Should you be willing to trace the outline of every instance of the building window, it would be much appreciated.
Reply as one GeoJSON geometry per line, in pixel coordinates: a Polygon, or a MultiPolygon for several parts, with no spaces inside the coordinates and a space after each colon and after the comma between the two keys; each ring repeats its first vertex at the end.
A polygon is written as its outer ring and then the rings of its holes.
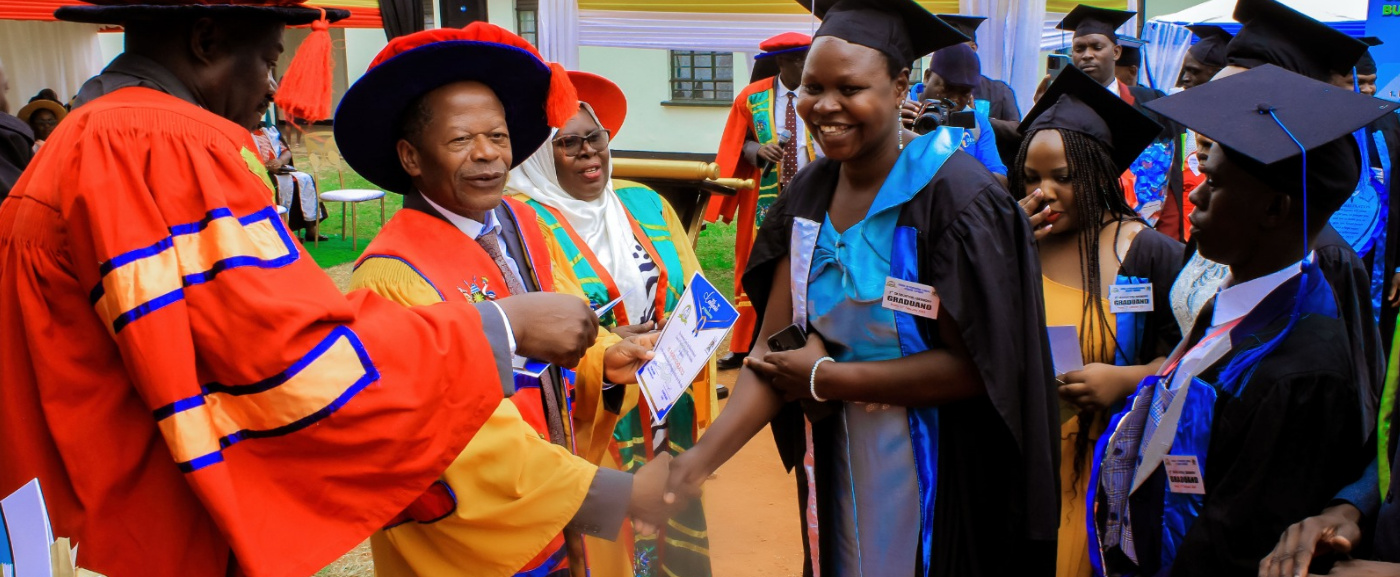
{"type": "Polygon", "coordinates": [[[671,51],[671,100],[679,102],[720,103],[729,104],[733,98],[733,54],[728,52],[671,51]]]}
{"type": "Polygon", "coordinates": [[[538,46],[538,0],[516,0],[516,26],[518,35],[533,45],[538,46]]]}

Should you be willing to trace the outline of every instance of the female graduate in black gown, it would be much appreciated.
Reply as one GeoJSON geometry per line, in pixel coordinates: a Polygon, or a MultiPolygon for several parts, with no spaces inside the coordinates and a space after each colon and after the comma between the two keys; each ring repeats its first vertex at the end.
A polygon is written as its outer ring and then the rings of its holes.
{"type": "Polygon", "coordinates": [[[944,128],[920,137],[900,127],[899,110],[909,83],[909,61],[965,38],[910,0],[818,2],[814,12],[825,18],[807,59],[798,111],[827,154],[799,173],[761,228],[744,282],[762,316],[759,337],[727,407],[696,447],[673,462],[671,488],[692,495],[701,482],[771,421],[785,466],[797,470],[808,574],[883,576],[1053,575],[1058,507],[1056,405],[1045,336],[1039,272],[1030,226],[1011,195],[974,158],[958,150],[962,129],[944,128]],[[787,352],[771,351],[766,339],[791,323],[807,330],[806,346],[787,352]]]}
{"type": "Polygon", "coordinates": [[[1093,574],[1087,536],[1086,497],[1094,445],[1112,415],[1142,379],[1152,374],[1181,338],[1166,298],[1180,267],[1182,246],[1143,222],[1124,199],[1119,177],[1160,132],[1162,127],[1074,67],[1063,71],[1020,126],[1026,137],[1010,173],[1013,190],[1026,195],[1021,203],[1036,230],[1043,273],[1048,325],[1076,327],[1084,368],[1058,367],[1061,404],[1061,514],[1056,577],[1088,577],[1093,574]]]}

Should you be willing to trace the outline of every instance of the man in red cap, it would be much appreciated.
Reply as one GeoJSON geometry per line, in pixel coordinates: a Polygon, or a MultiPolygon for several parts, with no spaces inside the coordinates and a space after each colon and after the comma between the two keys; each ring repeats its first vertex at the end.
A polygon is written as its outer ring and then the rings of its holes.
{"type": "Polygon", "coordinates": [[[736,196],[713,199],[705,217],[710,223],[722,219],[730,223],[738,214],[738,229],[735,241],[735,305],[741,313],[731,337],[730,352],[719,360],[718,367],[725,370],[738,368],[750,350],[756,327],[756,314],[738,279],[745,270],[755,234],[768,210],[797,172],[820,153],[796,111],[795,103],[800,96],[804,61],[812,41],[808,35],[790,32],[771,37],[760,44],[761,53],[756,58],[751,82],[735,99],[721,141],[717,158],[722,178],[754,179],[758,188],[739,191],[736,196]]]}
{"type": "MultiPolygon", "coordinates": [[[[377,186],[402,195],[404,209],[394,215],[356,263],[351,288],[365,288],[408,307],[423,307],[445,302],[489,302],[525,293],[565,291],[579,284],[570,271],[551,268],[552,249],[534,211],[517,199],[503,199],[508,171],[525,160],[580,109],[571,83],[561,67],[546,65],[527,41],[495,25],[479,22],[464,28],[423,31],[392,40],[342,99],[335,120],[336,141],[350,166],[377,186]]],[[[484,576],[586,575],[582,535],[615,540],[629,514],[655,526],[670,516],[659,492],[670,461],[659,458],[632,474],[599,466],[624,402],[625,384],[633,382],[650,346],[604,332],[573,373],[550,367],[533,372],[522,358],[515,379],[516,395],[500,406],[415,509],[373,538],[376,574],[385,577],[458,574],[484,576]]]]}
{"type": "Polygon", "coordinates": [[[561,295],[525,295],[493,302],[408,309],[364,291],[343,296],[284,227],[271,204],[272,192],[247,128],[272,94],[271,69],[281,53],[283,27],[346,17],[346,12],[283,4],[111,4],[60,8],[59,19],[125,26],[128,69],[98,76],[99,95],[69,116],[0,207],[0,482],[0,495],[39,478],[56,534],[76,539],[83,566],[104,574],[182,577],[212,575],[302,576],[314,573],[359,543],[415,501],[460,453],[512,387],[511,353],[573,366],[597,336],[597,318],[579,299],[561,295]]]}

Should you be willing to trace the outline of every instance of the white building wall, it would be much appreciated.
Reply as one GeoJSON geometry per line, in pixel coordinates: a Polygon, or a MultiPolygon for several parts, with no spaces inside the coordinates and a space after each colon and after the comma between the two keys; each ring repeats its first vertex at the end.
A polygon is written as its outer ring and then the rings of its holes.
{"type": "Polygon", "coordinates": [[[388,43],[383,29],[345,29],[344,55],[346,72],[351,83],[362,75],[376,56],[388,43]]]}
{"type": "MultiPolygon", "coordinates": [[[[670,59],[668,50],[617,48],[583,46],[580,51],[581,68],[608,78],[618,84],[627,96],[629,109],[626,125],[612,146],[621,150],[678,153],[715,154],[730,106],[665,105],[670,98],[670,59]]],[[[747,85],[749,55],[736,53],[734,59],[735,95],[747,85]]]]}

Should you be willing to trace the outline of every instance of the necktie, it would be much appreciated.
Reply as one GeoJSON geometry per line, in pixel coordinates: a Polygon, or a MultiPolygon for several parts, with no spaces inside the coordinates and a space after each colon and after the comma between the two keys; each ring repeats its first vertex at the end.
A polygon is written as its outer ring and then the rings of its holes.
{"type": "Polygon", "coordinates": [[[493,260],[502,275],[505,279],[508,291],[513,295],[525,294],[527,291],[506,260],[500,244],[499,235],[494,229],[480,235],[477,239],[479,244],[493,260]]]}
{"type": "MultiPolygon", "coordinates": [[[[563,407],[559,400],[561,395],[556,386],[553,368],[540,376],[540,384],[543,400],[546,423],[551,441],[556,444],[565,445],[567,441],[565,428],[562,415],[563,407]]],[[[507,288],[511,295],[522,295],[528,292],[505,258],[501,246],[498,232],[492,230],[484,233],[476,239],[479,244],[493,260],[506,282],[507,288]]]]}
{"type": "Polygon", "coordinates": [[[784,147],[781,168],[780,186],[785,189],[793,178],[798,169],[798,146],[796,134],[797,130],[797,114],[795,110],[795,92],[787,92],[786,115],[784,121],[784,129],[787,134],[792,135],[784,147]]]}

